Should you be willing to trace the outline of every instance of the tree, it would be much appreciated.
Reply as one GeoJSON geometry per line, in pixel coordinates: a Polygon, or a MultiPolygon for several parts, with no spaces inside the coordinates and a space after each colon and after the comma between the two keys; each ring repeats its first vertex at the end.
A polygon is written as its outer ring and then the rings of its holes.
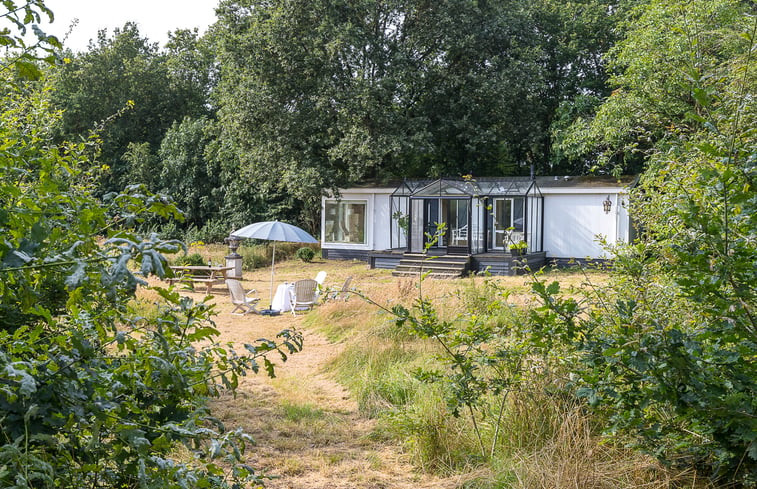
{"type": "Polygon", "coordinates": [[[723,1],[705,1],[685,6],[675,2],[647,2],[632,10],[625,23],[626,38],[611,49],[607,55],[612,94],[598,106],[595,114],[584,111],[569,131],[561,136],[559,149],[575,157],[587,155],[594,159],[594,170],[637,172],[642,170],[646,152],[661,143],[670,132],[665,130],[672,124],[684,129],[693,121],[687,116],[695,102],[690,86],[691,78],[697,73],[711,72],[716,67],[731,60],[744,47],[732,36],[734,23],[741,22],[738,10],[753,10],[746,1],[739,9],[739,2],[723,1]],[[665,24],[677,25],[676,29],[664,29],[665,24]]]}
{"type": "Polygon", "coordinates": [[[57,142],[54,137],[60,114],[50,106],[50,85],[11,83],[11,69],[1,72],[0,123],[0,258],[0,382],[0,486],[17,488],[144,487],[148,488],[213,487],[225,488],[261,482],[262,476],[241,462],[241,454],[250,438],[239,431],[228,432],[207,411],[207,398],[237,386],[238,375],[263,367],[272,376],[274,366],[265,353],[280,352],[283,358],[302,347],[300,335],[286,330],[275,340],[246,345],[243,355],[217,343],[211,304],[194,302],[170,289],[154,288],[161,299],[153,312],[140,310],[134,294],[149,275],[166,273],[164,252],[176,252],[181,244],[135,233],[135,225],[152,215],[178,219],[181,215],[165,196],[150,193],[143,185],[134,185],[98,200],[92,184],[101,168],[90,158],[97,153],[98,135],[92,134],[80,143],[57,142]],[[177,460],[174,455],[181,444],[193,454],[186,461],[177,460]]]}
{"type": "Polygon", "coordinates": [[[537,323],[559,324],[558,330],[579,332],[573,337],[579,351],[582,384],[579,392],[608,416],[610,432],[628,434],[633,443],[667,461],[706,469],[716,479],[752,488],[757,482],[757,366],[755,362],[757,323],[757,294],[754,289],[757,251],[757,202],[755,196],[757,149],[757,112],[752,102],[757,94],[757,65],[754,61],[757,29],[753,8],[747,1],[711,0],[693,3],[676,0],[655,0],[637,9],[627,37],[612,54],[621,88],[601,106],[588,131],[614,149],[644,148],[646,169],[633,196],[631,212],[640,227],[640,241],[618,250],[614,282],[609,288],[592,291],[582,310],[570,299],[558,300],[542,286],[545,314],[534,316],[537,323]]]}
{"type": "Polygon", "coordinates": [[[109,169],[102,176],[100,192],[116,191],[133,182],[128,181],[128,162],[123,158],[130,144],[148,144],[152,152],[157,150],[165,133],[172,124],[186,116],[201,116],[209,113],[206,99],[208,75],[197,47],[196,33],[181,31],[174,34],[169,43],[171,56],[160,51],[158,46],[141,37],[136,24],[128,23],[121,29],[116,29],[110,38],[105,30],[98,32],[98,39],[90,44],[88,51],[77,55],[67,54],[67,63],[60,65],[54,78],[53,100],[56,106],[64,111],[60,130],[62,139],[75,140],[88,134],[95,126],[107,121],[100,132],[102,139],[101,160],[109,169]]]}
{"type": "Polygon", "coordinates": [[[238,153],[242,165],[251,169],[262,188],[281,189],[299,199],[318,197],[323,188],[334,188],[367,178],[474,173],[491,174],[526,172],[529,162],[542,169],[549,163],[549,127],[558,104],[580,93],[604,94],[604,74],[599,55],[612,44],[616,2],[589,0],[578,2],[582,8],[558,7],[559,2],[431,2],[416,0],[333,2],[227,0],[219,7],[219,21],[213,31],[220,67],[220,79],[216,96],[224,141],[238,153]]]}
{"type": "Polygon", "coordinates": [[[7,57],[0,65],[2,71],[13,69],[21,79],[37,79],[42,75],[38,63],[41,60],[49,64],[56,62],[55,51],[62,47],[57,37],[48,35],[42,31],[38,24],[41,22],[43,14],[51,22],[54,17],[53,12],[47,8],[42,0],[30,0],[19,2],[12,0],[4,0],[3,5],[7,12],[1,16],[3,23],[7,22],[11,26],[0,29],[0,45],[6,49],[7,57]],[[25,37],[30,27],[34,36],[25,37]]]}
{"type": "Polygon", "coordinates": [[[223,207],[224,197],[220,179],[220,169],[210,160],[206,159],[205,150],[212,133],[206,129],[210,122],[207,118],[192,119],[187,117],[183,121],[174,123],[166,133],[159,150],[160,166],[156,165],[155,169],[160,168],[160,183],[166,193],[170,194],[185,213],[187,224],[201,227],[210,220],[218,215],[219,209],[223,207]]]}

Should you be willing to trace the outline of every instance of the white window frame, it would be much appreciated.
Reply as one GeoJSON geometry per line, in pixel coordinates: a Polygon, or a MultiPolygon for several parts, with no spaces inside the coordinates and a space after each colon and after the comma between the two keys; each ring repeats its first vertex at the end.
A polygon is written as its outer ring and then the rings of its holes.
{"type": "Polygon", "coordinates": [[[370,213],[372,211],[369,199],[351,197],[341,199],[327,198],[323,198],[322,219],[322,227],[323,231],[322,240],[322,245],[340,248],[357,248],[362,249],[370,246],[371,237],[370,235],[370,223],[373,217],[370,213]],[[353,204],[362,204],[364,207],[364,223],[363,236],[364,240],[362,243],[352,242],[332,242],[326,240],[326,206],[330,204],[344,204],[342,203],[353,204]]]}

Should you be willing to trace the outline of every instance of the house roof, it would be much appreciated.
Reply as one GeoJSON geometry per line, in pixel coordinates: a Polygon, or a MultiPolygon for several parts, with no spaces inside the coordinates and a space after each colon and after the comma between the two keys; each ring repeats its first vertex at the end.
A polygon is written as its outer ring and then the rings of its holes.
{"type": "Polygon", "coordinates": [[[629,187],[635,185],[638,176],[634,175],[625,175],[620,177],[602,176],[546,176],[536,177],[536,181],[539,186],[543,188],[585,188],[608,187],[629,187]]]}
{"type": "Polygon", "coordinates": [[[365,181],[341,191],[358,190],[366,191],[382,189],[389,190],[394,197],[422,197],[468,195],[527,195],[539,193],[541,188],[554,194],[562,189],[568,192],[572,193],[581,189],[594,190],[614,188],[619,189],[635,185],[638,177],[633,175],[619,177],[603,176],[539,176],[533,180],[526,176],[459,178],[419,179],[411,179],[388,181],[365,181]]]}

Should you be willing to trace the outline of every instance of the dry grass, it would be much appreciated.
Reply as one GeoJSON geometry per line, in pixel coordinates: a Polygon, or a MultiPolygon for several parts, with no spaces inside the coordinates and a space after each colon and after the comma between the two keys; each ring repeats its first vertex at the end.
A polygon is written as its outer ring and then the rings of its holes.
{"type": "MultiPolygon", "coordinates": [[[[233,316],[225,289],[215,288],[218,314],[215,319],[222,340],[240,344],[262,337],[272,338],[280,329],[296,327],[305,333],[305,350],[278,367],[276,379],[250,375],[242,381],[236,397],[229,395],[212,402],[212,411],[231,429],[242,426],[258,443],[248,454],[248,463],[278,477],[267,485],[272,488],[324,489],[381,488],[407,489],[414,488],[593,488],[672,487],[672,479],[648,459],[602,443],[589,430],[588,420],[570,412],[554,435],[536,448],[523,441],[523,449],[487,466],[454,459],[470,440],[467,424],[448,418],[436,398],[424,397],[424,405],[411,403],[428,394],[399,364],[411,368],[431,358],[436,346],[410,337],[392,324],[391,317],[354,295],[350,300],[323,303],[312,313],[274,317],[233,316]],[[387,425],[374,419],[385,409],[402,403],[417,406],[416,428],[425,429],[439,450],[455,455],[446,461],[445,476],[422,471],[440,469],[416,457],[416,466],[410,464],[415,449],[403,439],[393,438],[384,431],[387,425]]],[[[340,288],[346,278],[353,276],[353,286],[379,305],[389,308],[399,303],[408,306],[421,294],[437,303],[443,315],[451,317],[459,313],[471,295],[481,294],[485,281],[492,281],[509,293],[511,302],[528,303],[528,277],[476,277],[448,281],[396,279],[386,270],[369,270],[363,262],[341,262],[316,259],[311,264],[292,259],[277,264],[274,283],[314,277],[319,270],[327,271],[326,287],[340,288]]],[[[243,283],[246,289],[256,289],[266,305],[270,292],[270,267],[244,273],[243,283]]],[[[566,290],[580,286],[588,278],[578,274],[554,274],[566,290]]],[[[220,262],[227,251],[224,246],[203,246],[200,251],[220,262]]],[[[140,307],[148,309],[156,294],[144,290],[140,307]]],[[[593,273],[588,277],[597,283],[606,280],[605,274],[593,273]]],[[[203,294],[186,291],[187,295],[201,301],[203,294]]]]}
{"type": "Polygon", "coordinates": [[[519,453],[515,460],[513,474],[516,480],[512,487],[518,489],[605,489],[628,488],[663,489],[674,487],[692,487],[693,478],[687,473],[675,473],[663,467],[652,458],[615,445],[593,434],[590,417],[578,406],[561,415],[561,424],[552,438],[540,449],[530,453],[519,453]]]}

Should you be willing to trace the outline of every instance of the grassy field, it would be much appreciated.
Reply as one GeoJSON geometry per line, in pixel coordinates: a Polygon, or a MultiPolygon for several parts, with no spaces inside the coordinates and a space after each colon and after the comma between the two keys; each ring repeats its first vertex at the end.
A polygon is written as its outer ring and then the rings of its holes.
{"type": "MultiPolygon", "coordinates": [[[[222,290],[214,299],[219,311],[216,321],[223,338],[238,344],[259,337],[272,337],[278,330],[295,326],[305,333],[305,349],[280,366],[277,378],[249,377],[242,384],[237,397],[226,397],[213,403],[213,409],[228,427],[241,427],[252,434],[258,442],[249,463],[279,477],[268,484],[274,488],[468,488],[640,488],[703,487],[692,474],[678,473],[659,466],[653,459],[624,449],[622,441],[600,436],[600,419],[592,416],[583,404],[556,387],[565,373],[530,375],[508,394],[505,411],[497,423],[499,398],[493,397],[475,414],[487,453],[483,456],[469,416],[452,416],[445,400],[446,384],[419,381],[417,370],[441,369],[439,343],[414,336],[396,324],[388,310],[399,304],[409,308],[420,297],[429,298],[438,308],[442,318],[462,327],[472,311],[485,315],[490,303],[507,302],[519,310],[533,301],[529,277],[473,277],[455,280],[398,279],[385,270],[369,270],[363,262],[314,260],[311,264],[289,259],[276,264],[276,282],[314,277],[319,270],[328,271],[326,286],[337,288],[350,276],[358,293],[346,301],[328,301],[306,314],[273,317],[233,316],[222,290]],[[489,451],[498,425],[498,441],[489,451]]],[[[600,283],[608,279],[604,272],[556,272],[546,272],[548,280],[558,280],[567,293],[576,293],[589,282],[600,283]]],[[[265,302],[269,292],[270,267],[261,267],[244,273],[245,288],[256,288],[265,302]]],[[[220,261],[227,250],[217,245],[192,248],[213,261],[220,261]]],[[[502,317],[491,314],[491,321],[507,321],[502,317]]]]}

